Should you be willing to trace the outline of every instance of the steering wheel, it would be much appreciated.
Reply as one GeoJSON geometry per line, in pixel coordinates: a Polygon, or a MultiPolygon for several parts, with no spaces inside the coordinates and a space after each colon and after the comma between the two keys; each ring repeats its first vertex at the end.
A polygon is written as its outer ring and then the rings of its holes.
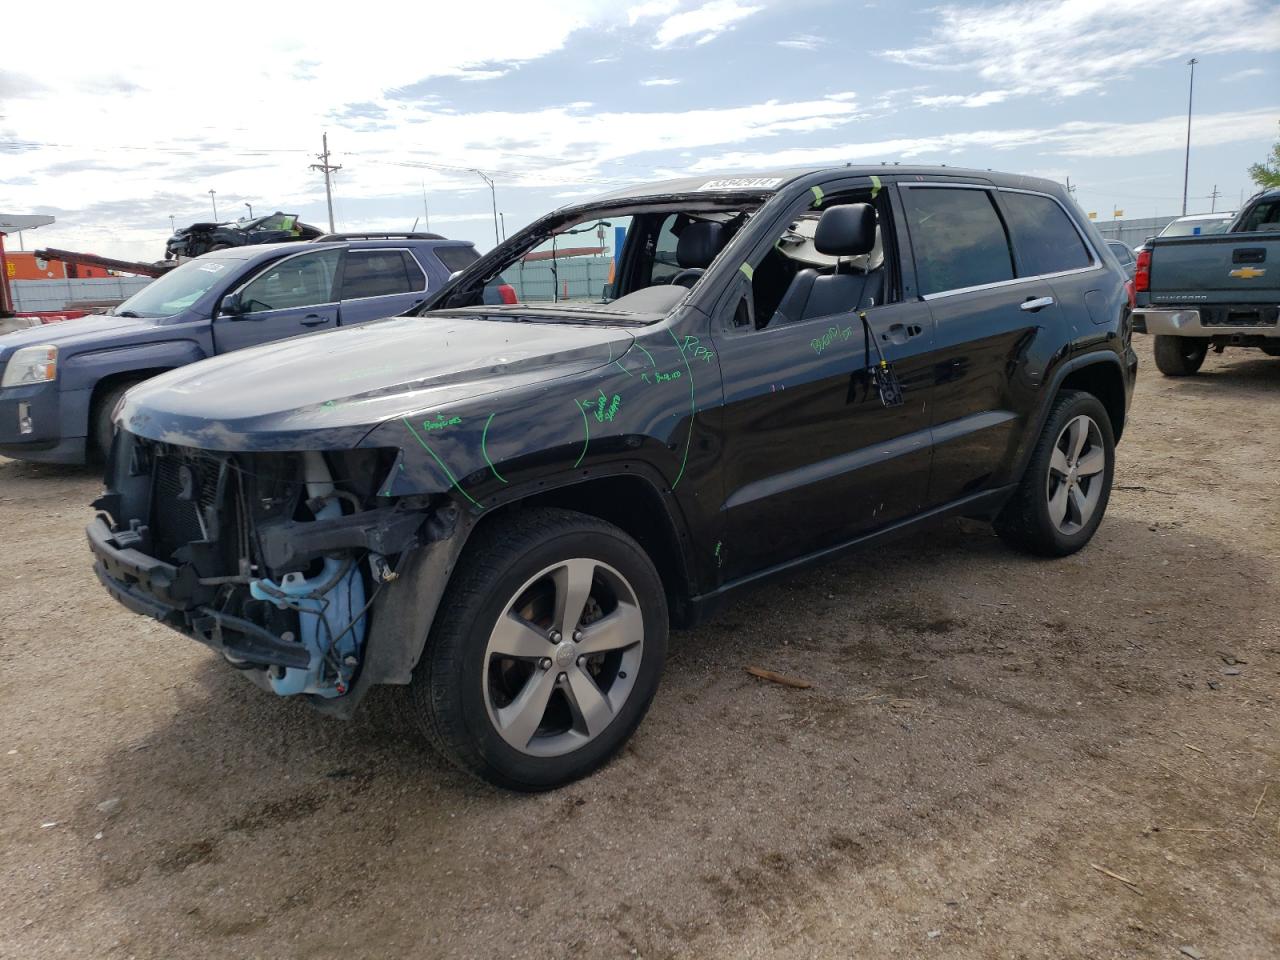
{"type": "Polygon", "coordinates": [[[704,268],[687,268],[680,271],[671,277],[669,281],[669,285],[679,285],[687,287],[692,287],[705,272],[704,268]]]}

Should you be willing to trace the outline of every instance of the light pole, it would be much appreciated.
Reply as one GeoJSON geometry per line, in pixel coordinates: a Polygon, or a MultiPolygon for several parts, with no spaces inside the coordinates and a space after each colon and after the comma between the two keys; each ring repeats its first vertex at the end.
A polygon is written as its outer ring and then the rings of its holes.
{"type": "Polygon", "coordinates": [[[501,242],[499,235],[499,230],[498,213],[496,205],[496,193],[493,179],[480,170],[472,167],[471,172],[476,173],[488,186],[491,192],[491,197],[493,213],[493,220],[495,235],[495,246],[501,242]]]}
{"type": "Polygon", "coordinates": [[[1189,171],[1189,155],[1191,136],[1192,102],[1194,86],[1194,67],[1200,61],[1193,57],[1186,62],[1190,69],[1186,147],[1184,165],[1184,187],[1182,207],[1182,215],[1187,216],[1187,202],[1189,171]]]}
{"type": "Polygon", "coordinates": [[[213,218],[216,223],[218,219],[216,204],[216,190],[210,189],[208,192],[211,197],[211,199],[213,210],[213,218]]]}
{"type": "Polygon", "coordinates": [[[244,204],[247,207],[249,215],[249,219],[253,219],[253,214],[252,205],[246,201],[244,204]]]}

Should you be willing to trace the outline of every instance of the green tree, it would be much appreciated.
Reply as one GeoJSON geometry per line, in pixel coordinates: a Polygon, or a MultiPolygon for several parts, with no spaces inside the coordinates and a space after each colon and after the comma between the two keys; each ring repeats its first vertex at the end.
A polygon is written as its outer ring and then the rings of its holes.
{"type": "Polygon", "coordinates": [[[1262,163],[1251,164],[1248,171],[1251,178],[1259,187],[1266,188],[1280,186],[1280,139],[1272,147],[1267,160],[1262,163]]]}

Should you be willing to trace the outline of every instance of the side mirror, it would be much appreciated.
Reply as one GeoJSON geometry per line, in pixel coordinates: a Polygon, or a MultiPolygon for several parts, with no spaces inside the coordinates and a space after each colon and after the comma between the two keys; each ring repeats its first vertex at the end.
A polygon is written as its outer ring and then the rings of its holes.
{"type": "Polygon", "coordinates": [[[226,316],[237,317],[244,314],[245,310],[241,298],[241,294],[238,290],[224,296],[219,308],[219,315],[226,316]]]}

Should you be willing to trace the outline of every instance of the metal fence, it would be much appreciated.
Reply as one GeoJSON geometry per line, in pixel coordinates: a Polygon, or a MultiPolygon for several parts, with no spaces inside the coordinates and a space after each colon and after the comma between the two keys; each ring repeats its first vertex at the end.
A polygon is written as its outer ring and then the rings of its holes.
{"type": "Polygon", "coordinates": [[[55,280],[15,280],[10,282],[16,312],[57,311],[67,309],[69,304],[85,302],[94,303],[118,303],[131,296],[152,282],[150,277],[110,277],[55,280]]]}
{"type": "Polygon", "coordinates": [[[560,259],[554,263],[550,260],[518,264],[503,271],[502,278],[516,290],[517,299],[523,302],[578,300],[599,301],[609,280],[612,259],[607,256],[580,256],[560,259]]]}
{"type": "Polygon", "coordinates": [[[1147,239],[1156,235],[1177,217],[1176,216],[1094,221],[1094,225],[1105,240],[1120,240],[1130,247],[1138,246],[1147,239]]]}

